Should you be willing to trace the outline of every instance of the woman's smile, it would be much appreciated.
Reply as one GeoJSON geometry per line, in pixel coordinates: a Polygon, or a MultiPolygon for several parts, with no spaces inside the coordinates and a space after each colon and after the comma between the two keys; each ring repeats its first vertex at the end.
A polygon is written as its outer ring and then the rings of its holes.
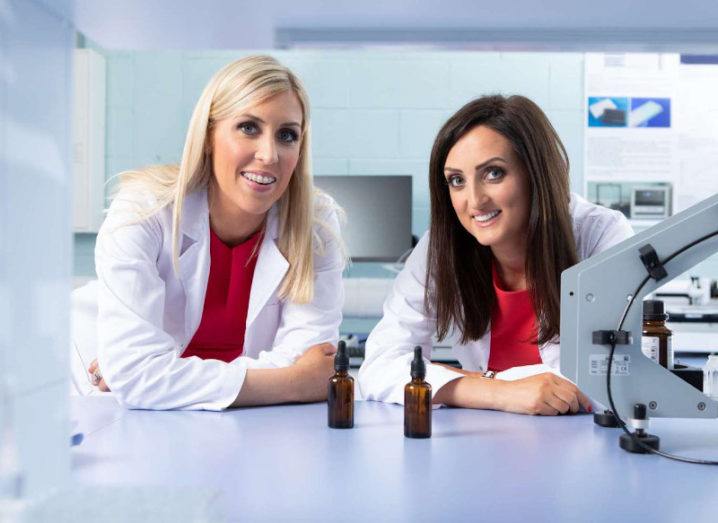
{"type": "Polygon", "coordinates": [[[265,193],[273,190],[277,182],[277,177],[261,171],[241,171],[240,175],[248,186],[253,190],[260,193],[265,193]]]}
{"type": "Polygon", "coordinates": [[[501,210],[494,210],[489,212],[472,214],[472,218],[476,227],[485,228],[493,226],[500,219],[501,210]]]}

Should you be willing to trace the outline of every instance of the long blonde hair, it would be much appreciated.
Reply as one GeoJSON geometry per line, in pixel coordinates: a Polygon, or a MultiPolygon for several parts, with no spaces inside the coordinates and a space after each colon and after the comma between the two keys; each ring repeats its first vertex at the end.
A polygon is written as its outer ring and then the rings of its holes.
{"type": "Polygon", "coordinates": [[[306,92],[299,79],[287,68],[270,56],[249,56],[226,65],[215,74],[204,89],[192,113],[179,166],[162,165],[121,173],[119,191],[151,192],[157,204],[143,214],[142,219],[149,217],[168,205],[174,205],[172,219],[172,257],[174,269],[178,270],[180,242],[180,224],[185,195],[208,186],[212,175],[212,165],[210,141],[211,131],[218,121],[234,116],[283,92],[292,91],[297,97],[302,109],[301,138],[299,159],[286,191],[278,200],[279,230],[278,248],[289,262],[289,269],[279,292],[280,297],[299,303],[306,303],[312,300],[314,291],[313,247],[316,243],[312,228],[315,222],[314,209],[314,191],[310,166],[309,106],[306,92]]]}

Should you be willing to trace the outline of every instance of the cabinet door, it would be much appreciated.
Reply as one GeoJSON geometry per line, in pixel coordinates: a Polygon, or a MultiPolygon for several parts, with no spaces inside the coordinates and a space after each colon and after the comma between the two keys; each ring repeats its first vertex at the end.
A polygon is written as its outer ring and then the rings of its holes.
{"type": "Polygon", "coordinates": [[[98,53],[89,49],[75,49],[74,62],[73,154],[74,183],[73,222],[75,232],[97,232],[103,220],[105,170],[105,100],[106,70],[104,58],[98,53]]]}

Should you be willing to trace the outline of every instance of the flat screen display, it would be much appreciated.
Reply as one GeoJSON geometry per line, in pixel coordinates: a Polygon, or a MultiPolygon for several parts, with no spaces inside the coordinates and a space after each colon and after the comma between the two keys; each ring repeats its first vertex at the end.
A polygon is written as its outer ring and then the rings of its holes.
{"type": "Polygon", "coordinates": [[[314,176],[315,185],[333,197],[346,213],[346,223],[343,227],[342,234],[352,259],[356,261],[394,261],[412,246],[412,177],[408,175],[339,175],[335,176],[314,176]]]}
{"type": "Polygon", "coordinates": [[[635,204],[643,206],[665,206],[666,194],[665,190],[659,189],[654,190],[637,190],[635,194],[635,204]]]}

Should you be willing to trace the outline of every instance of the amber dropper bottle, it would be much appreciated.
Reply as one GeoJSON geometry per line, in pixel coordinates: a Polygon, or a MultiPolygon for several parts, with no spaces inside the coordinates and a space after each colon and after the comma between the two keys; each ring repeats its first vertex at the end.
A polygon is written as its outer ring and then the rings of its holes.
{"type": "Polygon", "coordinates": [[[339,341],[337,350],[334,361],[335,373],[329,380],[328,391],[328,426],[332,428],[352,428],[354,424],[354,379],[348,374],[349,364],[349,358],[346,349],[346,345],[344,341],[339,341]]]}
{"type": "Polygon", "coordinates": [[[414,358],[411,365],[411,381],[405,387],[404,410],[404,436],[411,438],[431,438],[432,394],[431,385],[425,381],[426,369],[421,347],[417,346],[414,350],[414,358]]]}
{"type": "Polygon", "coordinates": [[[672,343],[672,331],[666,327],[665,323],[668,317],[665,311],[664,302],[659,300],[644,300],[643,305],[642,351],[648,357],[665,368],[672,370],[674,367],[672,343]]]}

